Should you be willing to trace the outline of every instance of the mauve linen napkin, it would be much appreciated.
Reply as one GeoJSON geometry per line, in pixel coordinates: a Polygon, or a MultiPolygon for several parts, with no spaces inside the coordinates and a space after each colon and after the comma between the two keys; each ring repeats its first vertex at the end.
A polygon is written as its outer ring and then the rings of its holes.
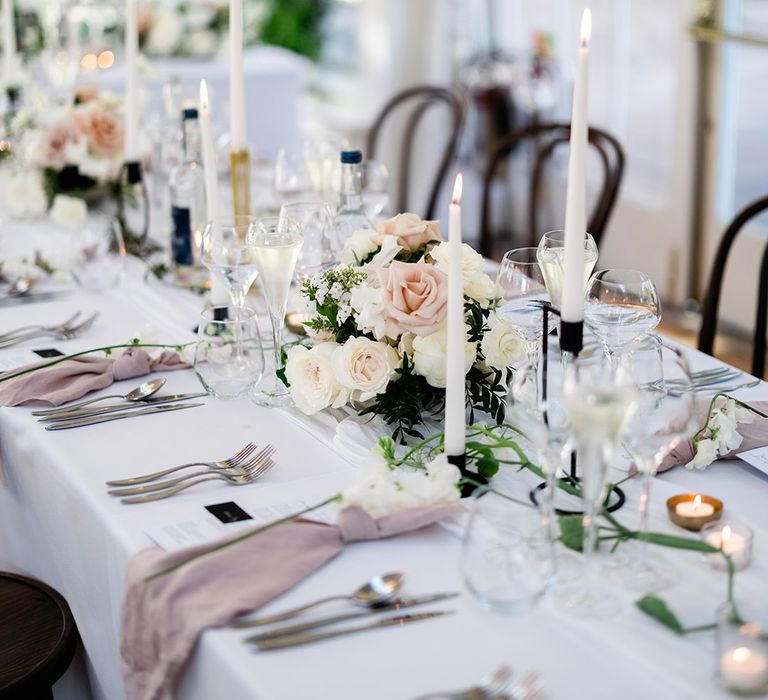
{"type": "MultiPolygon", "coordinates": [[[[148,374],[152,372],[184,369],[190,367],[175,351],[163,350],[156,359],[140,348],[129,348],[122,355],[115,357],[80,356],[0,383],[0,406],[14,406],[35,402],[56,406],[75,400],[90,392],[105,388],[114,382],[148,374]]],[[[14,372],[41,364],[19,367],[14,372]]]]}
{"type": "Polygon", "coordinates": [[[294,586],[337,555],[348,542],[385,538],[416,530],[455,514],[462,506],[453,504],[409,509],[375,520],[361,508],[351,507],[342,510],[335,526],[307,520],[289,521],[187,564],[178,570],[147,582],[147,577],[210,548],[212,544],[169,553],[156,547],[141,551],[130,560],[126,578],[126,591],[121,613],[121,656],[128,700],[157,700],[165,691],[175,689],[199,636],[206,628],[225,625],[239,615],[255,610],[294,586]]]}
{"type": "MultiPolygon", "coordinates": [[[[717,459],[730,459],[743,452],[768,445],[768,420],[755,414],[753,423],[738,424],[737,430],[743,439],[738,448],[724,455],[720,455],[717,459]]],[[[693,440],[689,439],[679,443],[667,456],[662,463],[658,471],[665,471],[681,464],[687,464],[694,458],[693,440]]],[[[697,419],[694,434],[704,425],[712,397],[708,396],[697,397],[696,407],[697,419]]],[[[764,413],[768,413],[768,402],[762,401],[744,401],[749,405],[764,413]]]]}

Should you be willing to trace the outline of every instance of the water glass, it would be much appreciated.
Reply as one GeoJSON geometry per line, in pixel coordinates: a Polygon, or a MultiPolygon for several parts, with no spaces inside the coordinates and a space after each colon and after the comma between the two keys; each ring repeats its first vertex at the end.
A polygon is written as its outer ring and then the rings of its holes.
{"type": "MultiPolygon", "coordinates": [[[[552,304],[557,308],[561,308],[563,281],[564,283],[565,235],[563,230],[554,230],[544,234],[537,247],[537,257],[541,267],[552,304]]],[[[597,261],[598,255],[598,249],[593,237],[587,232],[584,243],[584,284],[585,288],[597,261]]]]}
{"type": "Polygon", "coordinates": [[[481,605],[495,612],[506,613],[521,612],[535,605],[555,581],[555,566],[552,542],[540,536],[541,524],[537,510],[529,504],[516,501],[496,491],[481,489],[475,492],[468,523],[464,536],[460,564],[462,577],[467,587],[481,605]]]}
{"type": "Polygon", "coordinates": [[[274,188],[281,199],[290,201],[303,196],[312,191],[312,180],[306,165],[304,152],[282,149],[278,153],[275,165],[274,188]]]}
{"type": "Polygon", "coordinates": [[[72,248],[79,251],[74,260],[72,275],[77,285],[88,291],[99,292],[118,287],[122,279],[125,267],[126,248],[120,224],[117,220],[104,217],[90,217],[82,229],[72,236],[72,248]]]}
{"type": "Polygon", "coordinates": [[[205,390],[217,399],[236,399],[248,395],[261,380],[264,369],[264,356],[255,312],[249,308],[225,307],[208,308],[202,312],[198,329],[198,339],[195,352],[194,369],[205,390]]]}
{"type": "Polygon", "coordinates": [[[245,304],[245,298],[258,273],[254,253],[247,240],[249,230],[255,218],[248,216],[217,218],[208,222],[203,233],[201,251],[201,262],[228,288],[231,306],[243,308],[245,304]]]}

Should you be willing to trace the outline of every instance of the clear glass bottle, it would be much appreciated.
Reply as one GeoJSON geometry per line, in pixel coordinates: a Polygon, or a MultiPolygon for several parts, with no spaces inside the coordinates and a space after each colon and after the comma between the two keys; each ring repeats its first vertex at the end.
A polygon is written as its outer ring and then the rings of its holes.
{"type": "Polygon", "coordinates": [[[334,227],[337,239],[336,243],[341,248],[354,232],[360,229],[371,229],[375,227],[365,212],[362,191],[362,155],[360,151],[341,151],[341,176],[339,206],[334,222],[334,227]]]}
{"type": "Polygon", "coordinates": [[[197,108],[187,108],[182,111],[184,142],[184,155],[183,162],[172,170],[170,178],[171,220],[172,231],[171,242],[172,263],[179,281],[194,284],[199,276],[202,280],[205,276],[200,260],[200,246],[207,219],[204,171],[200,151],[200,138],[197,108]]]}

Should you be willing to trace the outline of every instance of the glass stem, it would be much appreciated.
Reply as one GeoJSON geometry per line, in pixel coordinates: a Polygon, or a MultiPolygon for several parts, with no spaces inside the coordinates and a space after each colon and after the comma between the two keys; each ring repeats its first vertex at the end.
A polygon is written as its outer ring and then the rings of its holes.
{"type": "Polygon", "coordinates": [[[644,567],[647,561],[648,543],[643,536],[647,534],[648,530],[648,521],[649,505],[653,476],[652,464],[648,463],[642,463],[643,470],[642,489],[640,497],[639,512],[640,517],[638,530],[641,536],[639,543],[639,552],[638,561],[641,567],[644,567]]]}
{"type": "Polygon", "coordinates": [[[230,284],[229,291],[230,301],[233,307],[240,309],[244,308],[245,302],[245,289],[240,285],[230,284]]]}
{"type": "Polygon", "coordinates": [[[599,443],[591,440],[579,447],[579,458],[582,464],[582,490],[584,509],[582,521],[583,531],[583,539],[582,548],[585,561],[585,574],[588,580],[595,577],[594,565],[594,557],[597,541],[597,528],[596,517],[603,498],[606,465],[602,447],[599,443]]]}
{"type": "MultiPolygon", "coordinates": [[[[275,363],[275,373],[279,371],[282,361],[282,353],[281,338],[284,321],[284,314],[279,315],[271,314],[270,313],[272,324],[275,363]]],[[[280,381],[275,374],[276,384],[280,384],[280,381]]]]}

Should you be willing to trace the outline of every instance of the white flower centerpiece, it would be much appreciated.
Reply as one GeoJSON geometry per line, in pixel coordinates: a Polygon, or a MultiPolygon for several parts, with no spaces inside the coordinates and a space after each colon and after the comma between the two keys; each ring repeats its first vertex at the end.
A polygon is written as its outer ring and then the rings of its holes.
{"type": "MultiPolygon", "coordinates": [[[[305,324],[313,346],[295,346],[287,352],[285,379],[296,407],[308,416],[328,408],[351,407],[361,415],[380,416],[393,430],[393,438],[422,437],[419,428],[426,416],[442,414],[445,398],[448,244],[442,241],[438,221],[425,221],[410,212],[379,223],[375,230],[361,229],[349,238],[340,255],[341,265],[315,276],[303,284],[302,295],[306,303],[305,324]]],[[[483,271],[483,258],[465,243],[462,250],[466,339],[465,378],[470,421],[474,421],[473,411],[481,411],[500,423],[504,416],[504,380],[509,366],[523,355],[520,339],[492,313],[498,302],[497,286],[483,271]]]]}

